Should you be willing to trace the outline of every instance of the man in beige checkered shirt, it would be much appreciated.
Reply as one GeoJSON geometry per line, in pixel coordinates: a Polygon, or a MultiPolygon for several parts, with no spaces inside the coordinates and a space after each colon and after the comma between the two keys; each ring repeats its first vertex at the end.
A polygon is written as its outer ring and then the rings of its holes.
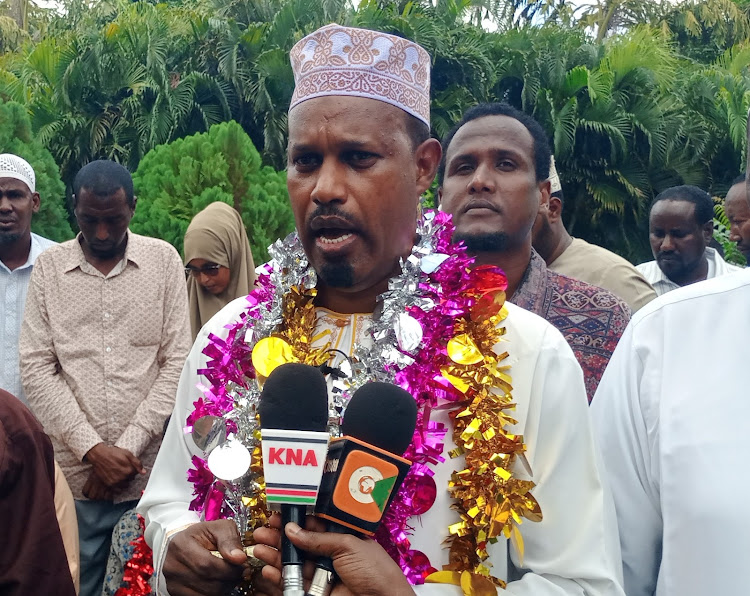
{"type": "Polygon", "coordinates": [[[181,260],[175,249],[165,242],[132,234],[128,228],[136,203],[131,176],[122,166],[110,161],[91,162],[80,171],[74,182],[74,209],[81,232],[77,238],[57,246],[39,256],[31,278],[20,342],[21,374],[29,404],[51,437],[57,458],[76,498],[81,550],[81,596],[100,595],[111,533],[119,517],[138,501],[161,442],[161,430],[173,406],[179,376],[191,343],[186,288],[181,260]]]}

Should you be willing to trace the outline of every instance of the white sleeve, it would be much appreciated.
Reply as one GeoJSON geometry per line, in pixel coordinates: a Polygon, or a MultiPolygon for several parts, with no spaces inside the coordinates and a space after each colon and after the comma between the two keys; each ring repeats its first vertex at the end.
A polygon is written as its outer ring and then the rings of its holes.
{"type": "Polygon", "coordinates": [[[163,596],[168,594],[162,570],[168,544],[172,536],[189,525],[200,521],[200,516],[194,511],[189,510],[193,488],[187,479],[187,472],[192,466],[192,455],[202,457],[202,453],[194,446],[190,435],[183,432],[187,417],[193,410],[193,404],[202,394],[197,385],[206,380],[196,372],[205,367],[207,358],[202,352],[208,342],[208,334],[212,333],[223,338],[227,335],[226,324],[235,320],[247,304],[243,297],[230,303],[210,320],[199,333],[189,354],[180,377],[174,409],[146,488],[136,510],[145,518],[146,529],[144,537],[153,550],[154,576],[159,579],[155,594],[163,596]]]}
{"type": "Polygon", "coordinates": [[[524,521],[520,527],[525,546],[523,563],[513,545],[510,550],[512,566],[508,580],[523,575],[515,581],[509,581],[505,594],[516,596],[624,596],[617,527],[611,492],[606,482],[594,440],[582,372],[565,339],[552,327],[545,332],[542,350],[534,371],[529,411],[524,437],[530,455],[535,487],[532,491],[540,505],[544,516],[541,522],[524,521]]]}
{"type": "Polygon", "coordinates": [[[153,548],[154,574],[158,579],[157,594],[168,595],[161,571],[169,540],[176,532],[193,523],[200,521],[199,515],[194,511],[187,509],[192,498],[192,487],[187,480],[187,472],[191,465],[192,452],[187,442],[192,440],[182,431],[188,415],[193,408],[192,404],[199,396],[197,371],[201,348],[196,349],[197,341],[193,347],[182,371],[178,387],[175,406],[146,488],[136,510],[145,518],[146,529],[145,534],[146,542],[153,548]]]}
{"type": "Polygon", "coordinates": [[[647,319],[649,326],[649,341],[641,342],[635,339],[643,328],[643,318],[635,326],[631,323],[621,338],[602,379],[592,404],[592,415],[609,481],[613,491],[620,534],[625,587],[628,596],[651,596],[655,593],[661,557],[663,523],[660,504],[659,465],[658,401],[654,401],[655,393],[661,382],[661,351],[658,345],[658,319],[652,316],[647,319]]]}

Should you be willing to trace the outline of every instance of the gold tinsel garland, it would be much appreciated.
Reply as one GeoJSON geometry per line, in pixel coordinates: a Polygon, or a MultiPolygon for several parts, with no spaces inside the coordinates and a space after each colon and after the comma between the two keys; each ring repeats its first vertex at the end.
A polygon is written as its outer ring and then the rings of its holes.
{"type": "MultiPolygon", "coordinates": [[[[506,428],[518,422],[508,413],[515,408],[512,398],[512,380],[508,373],[510,367],[501,363],[508,358],[508,352],[496,354],[495,347],[501,343],[506,329],[501,325],[507,316],[503,292],[497,292],[492,301],[478,304],[469,320],[460,319],[455,322],[453,337],[446,347],[452,364],[441,369],[442,375],[471,400],[466,407],[453,412],[453,440],[457,447],[449,453],[451,459],[465,455],[466,468],[453,473],[448,489],[456,502],[452,507],[459,513],[460,521],[450,526],[450,562],[442,571],[428,575],[427,582],[456,584],[467,595],[495,594],[496,586],[504,587],[504,582],[492,576],[486,561],[488,557],[487,546],[502,536],[513,540],[523,558],[523,540],[518,527],[522,520],[541,521],[542,515],[539,505],[530,493],[535,483],[514,478],[512,468],[518,458],[525,458],[523,436],[511,434],[506,428]]],[[[316,317],[313,299],[317,291],[312,289],[302,293],[296,285],[284,299],[284,323],[272,336],[260,340],[253,351],[253,363],[260,376],[266,376],[277,366],[286,362],[298,362],[318,366],[329,360],[328,345],[313,349],[312,344],[324,334],[314,335],[316,317]]]]}
{"type": "Polygon", "coordinates": [[[522,436],[509,433],[508,428],[518,422],[508,413],[515,408],[512,398],[512,380],[508,374],[509,366],[501,364],[509,357],[507,351],[497,355],[495,350],[506,330],[500,325],[508,315],[504,306],[505,292],[497,291],[491,303],[479,301],[469,320],[459,320],[455,326],[456,333],[447,346],[449,356],[454,363],[442,370],[443,375],[471,400],[467,406],[452,413],[454,449],[448,454],[453,458],[465,455],[466,468],[452,474],[448,489],[456,502],[453,507],[459,513],[460,521],[450,526],[450,563],[441,571],[428,576],[427,582],[455,584],[461,587],[465,595],[495,594],[497,586],[505,587],[505,583],[491,575],[486,547],[503,535],[515,543],[522,560],[524,551],[523,540],[518,527],[523,518],[541,522],[542,514],[539,505],[530,492],[535,483],[514,478],[512,468],[519,458],[525,459],[525,446],[522,436]]]}
{"type": "MultiPolygon", "coordinates": [[[[426,582],[456,584],[468,595],[496,594],[496,586],[504,586],[504,582],[492,576],[487,547],[503,537],[513,540],[523,559],[523,540],[518,527],[524,517],[532,522],[542,520],[540,507],[530,492],[535,483],[514,478],[513,469],[519,459],[525,461],[525,447],[522,436],[511,433],[508,428],[518,423],[513,417],[512,381],[507,363],[508,353],[498,350],[506,330],[502,325],[508,314],[504,306],[504,276],[498,288],[497,274],[487,271],[475,272],[468,274],[478,282],[472,289],[474,304],[470,311],[453,319],[453,337],[443,346],[451,361],[436,370],[467,398],[451,415],[453,426],[452,438],[457,447],[448,454],[454,459],[464,454],[466,467],[453,473],[448,489],[455,502],[451,507],[458,512],[459,521],[449,527],[450,556],[448,565],[427,577],[426,582]]],[[[311,347],[329,332],[315,334],[316,316],[313,300],[317,291],[291,284],[282,301],[283,318],[280,326],[269,336],[258,340],[252,351],[252,363],[261,383],[276,366],[288,362],[299,362],[319,367],[330,359],[328,341],[320,348],[311,347]]],[[[258,495],[257,503],[244,502],[249,509],[254,510],[252,528],[265,522],[265,499],[258,495]]],[[[253,449],[253,463],[262,475],[260,448],[253,449]]],[[[451,300],[446,292],[442,297],[451,300]]]]}

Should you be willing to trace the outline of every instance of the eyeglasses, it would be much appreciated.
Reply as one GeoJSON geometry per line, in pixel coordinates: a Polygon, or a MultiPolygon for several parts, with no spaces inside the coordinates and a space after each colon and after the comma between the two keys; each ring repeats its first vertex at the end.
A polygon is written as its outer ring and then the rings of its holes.
{"type": "Polygon", "coordinates": [[[196,279],[201,274],[205,274],[208,276],[212,277],[217,275],[222,265],[216,264],[212,264],[210,265],[205,265],[199,268],[190,266],[185,266],[185,272],[186,276],[192,274],[196,279]]]}

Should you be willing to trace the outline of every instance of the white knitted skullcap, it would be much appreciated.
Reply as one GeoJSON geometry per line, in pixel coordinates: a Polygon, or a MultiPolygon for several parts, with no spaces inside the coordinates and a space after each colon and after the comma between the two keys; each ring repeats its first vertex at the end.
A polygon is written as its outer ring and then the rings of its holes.
{"type": "Polygon", "coordinates": [[[554,156],[552,156],[551,159],[549,173],[549,180],[551,185],[550,192],[551,194],[562,190],[561,183],[556,167],[554,156]]]}
{"type": "Polygon", "coordinates": [[[31,192],[35,192],[35,174],[33,169],[27,161],[20,157],[13,154],[0,154],[0,178],[11,178],[19,180],[25,183],[31,192]]]}

